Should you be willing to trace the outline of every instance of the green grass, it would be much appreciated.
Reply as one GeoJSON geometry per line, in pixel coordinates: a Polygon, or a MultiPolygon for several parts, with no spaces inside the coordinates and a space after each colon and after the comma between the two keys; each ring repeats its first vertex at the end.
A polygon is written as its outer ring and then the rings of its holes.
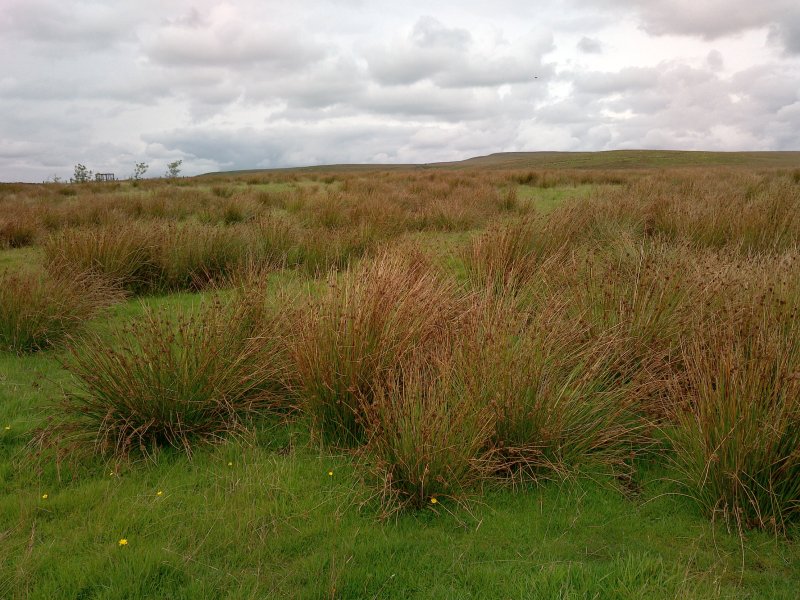
{"type": "MultiPolygon", "coordinates": [[[[41,412],[43,401],[47,398],[56,398],[68,378],[51,352],[28,355],[18,355],[8,352],[0,352],[0,432],[5,432],[4,442],[0,446],[7,451],[11,439],[15,446],[25,440],[25,434],[41,423],[42,416],[41,412]],[[8,426],[12,427],[8,431],[3,428],[8,426]]],[[[11,455],[3,452],[0,468],[6,469],[10,466],[5,461],[11,455]]]]}
{"type": "MultiPolygon", "coordinates": [[[[380,521],[381,508],[348,455],[321,450],[309,441],[306,423],[287,424],[276,417],[260,421],[254,436],[198,449],[192,459],[173,451],[162,452],[153,462],[115,464],[98,459],[59,473],[51,462],[32,463],[24,458],[31,431],[45,422],[44,405],[57,398],[70,381],[53,352],[29,356],[0,354],[0,552],[0,598],[274,598],[492,598],[496,597],[569,598],[793,598],[800,581],[800,547],[754,531],[742,537],[708,521],[688,499],[674,495],[663,471],[646,471],[638,477],[645,494],[626,496],[600,476],[516,490],[493,488],[459,506],[447,500],[416,513],[403,513],[388,521],[380,521]]],[[[112,322],[126,321],[141,312],[143,303],[165,309],[195,304],[200,295],[182,294],[127,302],[114,309],[112,322]]],[[[295,273],[271,275],[268,286],[303,285],[295,273]]]]}
{"type": "Polygon", "coordinates": [[[40,271],[43,269],[44,257],[43,251],[37,247],[26,247],[22,248],[0,250],[0,271],[6,270],[25,271],[40,271]]]}
{"type": "Polygon", "coordinates": [[[1,596],[12,598],[245,598],[264,597],[413,598],[558,597],[645,598],[793,598],[800,577],[798,549],[752,533],[740,548],[739,541],[697,515],[679,498],[627,499],[603,482],[582,481],[541,487],[517,495],[506,491],[491,492],[466,509],[446,504],[387,522],[378,521],[370,503],[358,509],[366,494],[348,459],[308,449],[303,434],[278,423],[263,423],[260,437],[252,444],[231,443],[199,453],[191,463],[181,456],[162,455],[157,464],[140,465],[130,470],[98,465],[75,481],[58,482],[52,472],[36,476],[17,471],[3,481],[9,493],[0,498],[4,542],[0,547],[1,596]]]}
{"type": "Polygon", "coordinates": [[[591,185],[582,185],[551,187],[545,188],[528,185],[519,185],[517,188],[517,196],[522,201],[527,201],[539,212],[543,214],[548,214],[569,199],[579,199],[587,197],[597,186],[591,185]]]}

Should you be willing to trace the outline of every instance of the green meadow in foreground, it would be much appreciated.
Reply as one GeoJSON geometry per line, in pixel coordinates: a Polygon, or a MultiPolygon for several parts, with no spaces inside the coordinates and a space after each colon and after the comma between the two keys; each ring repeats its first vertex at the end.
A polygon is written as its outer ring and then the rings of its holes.
{"type": "MultiPolygon", "coordinates": [[[[105,184],[0,186],[0,598],[795,598],[800,584],[800,331],[800,170],[790,165],[735,165],[661,171],[631,168],[635,154],[593,158],[598,166],[527,164],[521,154],[462,168],[269,172],[105,184]]],[[[675,155],[642,156],[642,162],[673,166],[675,155]]]]}

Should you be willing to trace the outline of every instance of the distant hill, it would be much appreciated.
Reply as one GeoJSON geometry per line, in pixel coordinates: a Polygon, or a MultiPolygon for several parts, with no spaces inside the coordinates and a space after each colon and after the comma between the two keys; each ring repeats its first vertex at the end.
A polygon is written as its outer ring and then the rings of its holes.
{"type": "Polygon", "coordinates": [[[639,150],[616,150],[596,152],[509,152],[492,154],[459,161],[419,164],[339,164],[273,169],[258,169],[209,173],[205,175],[236,174],[250,174],[281,171],[305,171],[310,172],[396,170],[419,169],[459,169],[474,168],[497,169],[617,169],[734,166],[773,168],[800,168],[800,151],[770,152],[717,152],[695,151],[639,150]]]}
{"type": "Polygon", "coordinates": [[[450,165],[460,168],[473,167],[512,169],[539,168],[585,168],[600,169],[719,166],[788,167],[786,168],[800,167],[800,152],[728,152],[637,150],[619,150],[596,152],[520,152],[498,153],[451,163],[439,163],[443,166],[450,165]]]}

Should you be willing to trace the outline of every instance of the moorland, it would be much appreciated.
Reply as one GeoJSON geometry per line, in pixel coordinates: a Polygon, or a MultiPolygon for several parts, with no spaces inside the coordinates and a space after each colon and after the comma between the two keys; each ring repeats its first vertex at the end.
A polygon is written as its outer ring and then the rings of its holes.
{"type": "Polygon", "coordinates": [[[342,166],[207,174],[199,177],[90,183],[0,184],[0,598],[796,598],[800,576],[800,153],[628,153],[520,153],[432,165],[342,166]]]}

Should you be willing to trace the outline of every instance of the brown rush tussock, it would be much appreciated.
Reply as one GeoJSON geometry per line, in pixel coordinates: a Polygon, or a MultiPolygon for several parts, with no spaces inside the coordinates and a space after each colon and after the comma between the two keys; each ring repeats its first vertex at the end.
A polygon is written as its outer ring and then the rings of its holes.
{"type": "Polygon", "coordinates": [[[687,342],[684,349],[688,383],[681,398],[686,408],[667,431],[675,452],[673,459],[686,493],[693,497],[709,515],[721,515],[740,528],[764,528],[782,532],[800,516],[800,352],[800,290],[795,273],[796,255],[760,261],[762,269],[747,270],[741,277],[743,286],[727,299],[720,315],[706,324],[707,334],[687,342]]]}
{"type": "Polygon", "coordinates": [[[458,499],[475,487],[485,476],[484,462],[493,430],[493,416],[490,409],[474,386],[475,382],[462,366],[446,356],[432,359],[409,361],[390,374],[385,385],[376,387],[371,403],[364,409],[368,439],[366,451],[377,479],[384,505],[391,510],[408,506],[419,508],[436,499],[451,497],[458,499]]]}
{"type": "Polygon", "coordinates": [[[124,295],[119,288],[96,276],[92,272],[67,270],[55,273],[0,271],[0,349],[16,352],[29,352],[47,349],[62,342],[66,336],[77,334],[87,322],[104,308],[122,299],[124,295]]]}
{"type": "Polygon", "coordinates": [[[67,395],[60,407],[61,417],[43,435],[44,442],[55,444],[61,451],[82,450],[122,456],[135,452],[148,454],[167,444],[190,453],[197,442],[218,440],[227,433],[234,432],[256,414],[286,405],[285,374],[287,365],[279,320],[255,313],[252,304],[213,301],[176,314],[147,310],[142,317],[127,325],[115,327],[106,334],[92,334],[72,346],[64,365],[75,378],[75,389],[67,395]]]}
{"type": "Polygon", "coordinates": [[[632,451],[643,442],[642,423],[634,394],[620,367],[629,363],[632,357],[620,332],[612,327],[599,335],[593,335],[585,322],[571,318],[564,301],[552,303],[529,312],[518,309],[512,296],[485,299],[474,327],[453,353],[472,383],[473,391],[491,411],[493,425],[487,465],[496,476],[519,479],[561,476],[585,466],[613,471],[625,468],[632,451]]]}
{"type": "Polygon", "coordinates": [[[311,420],[313,430],[320,439],[336,445],[351,445],[364,442],[366,433],[365,411],[373,402],[376,391],[401,373],[398,368],[413,357],[435,353],[466,310],[465,302],[454,284],[445,280],[417,257],[387,254],[348,270],[339,277],[331,279],[322,297],[311,301],[308,310],[298,316],[293,347],[293,355],[301,393],[301,407],[311,420]]]}

